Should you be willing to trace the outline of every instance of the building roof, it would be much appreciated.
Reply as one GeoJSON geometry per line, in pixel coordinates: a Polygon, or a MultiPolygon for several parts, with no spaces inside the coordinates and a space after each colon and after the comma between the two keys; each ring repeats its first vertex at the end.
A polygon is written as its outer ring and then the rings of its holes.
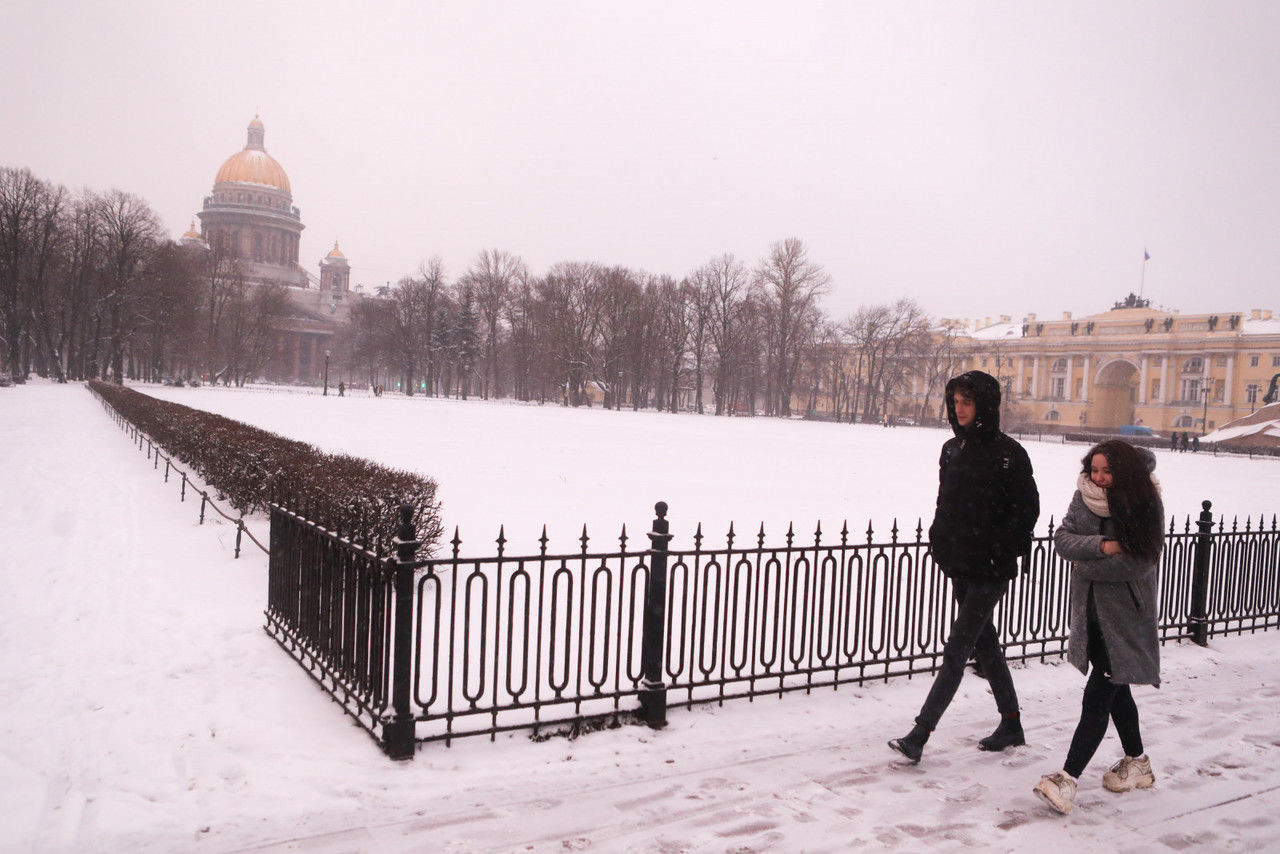
{"type": "Polygon", "coordinates": [[[245,148],[228,158],[220,168],[215,178],[215,183],[240,183],[269,186],[291,194],[291,188],[287,175],[279,163],[264,150],[264,127],[261,121],[255,116],[248,129],[248,138],[245,148]]]}
{"type": "Polygon", "coordinates": [[[968,337],[980,340],[999,340],[1022,337],[1022,323],[1002,322],[973,331],[968,337]]]}
{"type": "Polygon", "coordinates": [[[1265,444],[1280,444],[1280,403],[1273,403],[1260,408],[1248,416],[1230,422],[1204,436],[1202,441],[1209,443],[1225,443],[1250,437],[1257,437],[1264,440],[1265,444]]]}

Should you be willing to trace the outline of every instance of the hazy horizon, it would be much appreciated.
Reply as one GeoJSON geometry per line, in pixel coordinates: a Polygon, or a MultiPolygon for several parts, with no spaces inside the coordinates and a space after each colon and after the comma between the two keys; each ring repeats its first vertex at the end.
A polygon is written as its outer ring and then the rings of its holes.
{"type": "Polygon", "coordinates": [[[1276,308],[1274,272],[1280,259],[1280,99],[1276,98],[1280,4],[1122,3],[665,3],[634,10],[593,3],[343,4],[6,4],[0,48],[6,133],[0,136],[0,165],[22,167],[73,189],[118,187],[148,199],[174,239],[188,229],[225,158],[240,150],[255,112],[266,125],[266,148],[286,169],[304,225],[300,261],[311,272],[336,239],[353,265],[353,282],[371,288],[413,273],[433,255],[456,277],[486,248],[518,253],[538,275],[556,261],[585,260],[680,277],[726,251],[752,266],[781,238],[799,236],[833,280],[823,306],[837,320],[862,305],[909,296],[933,315],[970,318],[1097,313],[1139,288],[1156,305],[1188,312],[1276,308]]]}

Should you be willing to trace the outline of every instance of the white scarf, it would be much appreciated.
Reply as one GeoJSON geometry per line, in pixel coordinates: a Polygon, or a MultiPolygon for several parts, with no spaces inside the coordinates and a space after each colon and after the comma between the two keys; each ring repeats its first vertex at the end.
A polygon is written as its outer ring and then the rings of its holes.
{"type": "Polygon", "coordinates": [[[1107,496],[1107,490],[1095,484],[1086,473],[1081,473],[1078,478],[1077,487],[1087,507],[1094,515],[1105,518],[1110,517],[1111,513],[1107,496]]]}
{"type": "MultiPolygon", "coordinates": [[[[1093,514],[1106,519],[1111,516],[1108,498],[1108,490],[1095,484],[1090,478],[1088,474],[1083,472],[1078,476],[1077,487],[1087,507],[1093,514]]],[[[1157,495],[1161,495],[1161,488],[1159,482],[1153,472],[1149,474],[1157,495]]]]}

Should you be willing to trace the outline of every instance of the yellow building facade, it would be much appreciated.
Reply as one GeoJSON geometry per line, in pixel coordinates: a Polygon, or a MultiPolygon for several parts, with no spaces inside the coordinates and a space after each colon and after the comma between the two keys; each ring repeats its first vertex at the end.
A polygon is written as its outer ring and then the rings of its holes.
{"type": "MultiPolygon", "coordinates": [[[[1015,418],[1026,428],[1075,429],[1083,427],[1108,429],[1138,423],[1164,435],[1176,430],[1201,434],[1259,409],[1273,377],[1280,372],[1280,320],[1269,310],[1190,315],[1151,307],[1148,302],[1131,295],[1108,311],[1075,319],[1068,313],[1056,320],[1043,320],[1031,314],[1018,323],[1003,317],[998,323],[968,324],[960,331],[956,349],[961,361],[955,372],[979,368],[999,378],[1015,418]]],[[[916,380],[913,391],[922,392],[916,380]]]]}

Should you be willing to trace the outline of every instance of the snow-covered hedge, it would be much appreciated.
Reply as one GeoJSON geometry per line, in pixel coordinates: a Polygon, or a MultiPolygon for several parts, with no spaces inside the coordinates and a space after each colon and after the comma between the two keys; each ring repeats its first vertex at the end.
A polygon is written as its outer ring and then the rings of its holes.
{"type": "Polygon", "coordinates": [[[364,459],[324,453],[312,446],[221,416],[171,402],[161,401],[125,387],[93,380],[89,386],[124,417],[219,492],[241,513],[264,509],[272,499],[315,522],[369,547],[388,547],[397,522],[396,508],[403,503],[414,507],[414,523],[425,554],[431,552],[441,536],[442,527],[436,481],[408,472],[388,468],[364,459]]]}

